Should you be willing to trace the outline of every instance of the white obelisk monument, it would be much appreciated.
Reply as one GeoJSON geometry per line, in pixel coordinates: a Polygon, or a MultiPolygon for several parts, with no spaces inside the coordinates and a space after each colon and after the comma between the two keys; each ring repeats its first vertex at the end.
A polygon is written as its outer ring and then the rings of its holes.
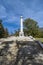
{"type": "Polygon", "coordinates": [[[20,19],[20,31],[19,36],[24,36],[23,27],[23,16],[21,16],[20,19]]]}

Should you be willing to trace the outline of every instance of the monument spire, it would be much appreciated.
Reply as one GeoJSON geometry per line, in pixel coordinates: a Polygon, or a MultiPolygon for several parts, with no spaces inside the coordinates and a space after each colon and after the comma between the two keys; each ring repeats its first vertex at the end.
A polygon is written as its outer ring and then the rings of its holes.
{"type": "Polygon", "coordinates": [[[22,33],[23,31],[23,16],[21,16],[21,29],[20,29],[22,33]]]}
{"type": "Polygon", "coordinates": [[[23,16],[21,16],[20,19],[20,31],[19,36],[24,36],[23,27],[23,16]]]}

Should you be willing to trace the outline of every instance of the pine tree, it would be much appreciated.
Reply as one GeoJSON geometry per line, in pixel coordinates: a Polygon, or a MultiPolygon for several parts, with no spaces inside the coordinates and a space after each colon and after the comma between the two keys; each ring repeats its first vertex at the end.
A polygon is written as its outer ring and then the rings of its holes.
{"type": "Polygon", "coordinates": [[[0,38],[3,38],[8,36],[8,30],[7,29],[5,30],[2,24],[2,20],[0,20],[0,38]]]}

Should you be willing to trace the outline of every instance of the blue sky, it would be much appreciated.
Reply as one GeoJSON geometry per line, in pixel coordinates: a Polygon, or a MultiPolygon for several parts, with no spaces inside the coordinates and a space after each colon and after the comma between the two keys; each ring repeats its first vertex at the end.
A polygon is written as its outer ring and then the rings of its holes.
{"type": "Polygon", "coordinates": [[[25,18],[23,19],[30,18],[31,18],[37,21],[39,26],[42,27],[43,27],[43,0],[0,0],[0,19],[4,20],[3,21],[3,24],[6,29],[7,27],[10,33],[11,33],[20,28],[20,17],[21,15],[25,18]]]}

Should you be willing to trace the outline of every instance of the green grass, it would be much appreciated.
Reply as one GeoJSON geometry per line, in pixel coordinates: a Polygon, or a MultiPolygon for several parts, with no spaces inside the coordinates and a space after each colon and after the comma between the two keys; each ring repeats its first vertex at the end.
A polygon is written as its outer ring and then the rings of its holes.
{"type": "Polygon", "coordinates": [[[36,38],[36,40],[38,40],[42,42],[43,44],[43,38],[36,38]]]}

